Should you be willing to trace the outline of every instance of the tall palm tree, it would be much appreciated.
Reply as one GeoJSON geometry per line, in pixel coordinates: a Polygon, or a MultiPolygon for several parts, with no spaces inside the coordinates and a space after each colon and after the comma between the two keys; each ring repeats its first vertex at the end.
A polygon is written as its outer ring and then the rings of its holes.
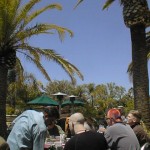
{"type": "Polygon", "coordinates": [[[29,45],[28,39],[34,35],[45,34],[52,34],[52,31],[55,30],[57,31],[61,40],[63,40],[64,36],[67,31],[72,38],[73,34],[69,29],[58,26],[54,24],[38,23],[32,26],[28,24],[35,18],[47,10],[52,9],[56,9],[60,10],[62,9],[61,5],[57,4],[52,4],[48,5],[43,8],[35,10],[33,9],[35,5],[39,3],[42,0],[31,0],[24,4],[23,0],[0,0],[0,113],[2,114],[0,118],[0,135],[6,138],[6,111],[5,104],[6,106],[7,83],[7,78],[8,70],[15,67],[16,62],[19,63],[20,68],[22,68],[21,61],[17,58],[16,53],[24,54],[25,58],[29,61],[35,64],[38,68],[49,81],[50,78],[40,61],[42,56],[43,57],[48,60],[52,60],[59,64],[67,73],[74,82],[76,73],[82,80],[83,77],[79,70],[72,64],[67,61],[53,50],[51,49],[43,49],[29,45]]]}
{"type": "MultiPolygon", "coordinates": [[[[132,45],[132,55],[133,75],[133,80],[134,100],[134,107],[142,112],[143,118],[146,125],[150,130],[150,117],[149,119],[150,112],[149,93],[149,82],[148,71],[147,56],[148,50],[147,52],[146,41],[146,33],[145,29],[149,24],[150,15],[148,7],[148,4],[146,0],[131,0],[125,1],[127,0],[121,0],[121,4],[123,7],[123,14],[125,25],[129,28],[130,28],[131,37],[132,45]]],[[[116,0],[107,0],[106,4],[104,5],[104,9],[108,7],[111,3],[115,1],[116,0]]]]}
{"type": "MultiPolygon", "coordinates": [[[[150,112],[149,93],[149,83],[148,72],[147,57],[146,38],[146,32],[145,30],[148,25],[149,27],[150,19],[150,13],[148,8],[148,4],[146,0],[120,0],[120,3],[123,7],[123,16],[125,25],[130,29],[132,45],[132,53],[133,73],[133,79],[134,99],[134,103],[135,109],[137,109],[141,111],[143,116],[144,121],[147,127],[150,129],[150,112]]],[[[108,8],[112,3],[116,1],[117,0],[106,0],[106,2],[103,7],[103,9],[108,8]]],[[[76,6],[82,2],[84,0],[78,0],[78,2],[76,6]]]]}
{"type": "MultiPolygon", "coordinates": [[[[150,32],[149,30],[146,34],[146,40],[147,54],[147,59],[150,60],[150,32]]],[[[132,61],[128,66],[127,72],[129,76],[129,78],[131,81],[132,83],[133,79],[133,66],[132,61]]]]}

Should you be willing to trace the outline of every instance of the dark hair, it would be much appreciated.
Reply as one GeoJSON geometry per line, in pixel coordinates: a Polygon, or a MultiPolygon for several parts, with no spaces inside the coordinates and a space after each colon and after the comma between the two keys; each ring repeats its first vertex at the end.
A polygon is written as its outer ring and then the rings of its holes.
{"type": "Polygon", "coordinates": [[[46,120],[45,121],[46,126],[51,125],[55,122],[55,120],[51,118],[49,118],[46,120]]]}
{"type": "Polygon", "coordinates": [[[57,108],[55,107],[46,107],[44,110],[45,113],[47,113],[49,118],[59,119],[60,116],[57,108]]]}
{"type": "Polygon", "coordinates": [[[139,119],[139,121],[140,121],[142,117],[141,113],[137,110],[131,110],[129,113],[133,115],[135,118],[139,119]]]}

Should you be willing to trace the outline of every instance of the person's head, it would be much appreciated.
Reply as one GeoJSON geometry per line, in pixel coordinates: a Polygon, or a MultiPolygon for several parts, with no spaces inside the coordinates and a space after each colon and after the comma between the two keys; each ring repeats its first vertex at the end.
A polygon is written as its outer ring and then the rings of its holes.
{"type": "Polygon", "coordinates": [[[118,122],[122,122],[121,115],[120,111],[118,109],[114,108],[109,110],[108,110],[107,114],[106,119],[107,124],[110,126],[118,122]]]}
{"type": "Polygon", "coordinates": [[[80,113],[75,113],[71,115],[69,119],[69,127],[72,134],[75,132],[76,133],[75,129],[76,131],[76,129],[79,130],[76,128],[80,127],[84,128],[84,124],[85,120],[83,115],[80,113]]]}
{"type": "Polygon", "coordinates": [[[131,126],[135,124],[140,123],[142,117],[140,112],[137,110],[132,110],[128,113],[127,118],[127,123],[131,126]]]}
{"type": "Polygon", "coordinates": [[[50,129],[54,128],[55,124],[55,120],[49,118],[49,119],[46,120],[46,125],[48,129],[50,129]]]}
{"type": "Polygon", "coordinates": [[[54,121],[58,119],[59,119],[59,114],[58,109],[54,107],[49,107],[51,108],[45,108],[43,112],[44,114],[44,118],[46,122],[45,121],[46,125],[48,124],[47,121],[49,119],[54,121]]]}

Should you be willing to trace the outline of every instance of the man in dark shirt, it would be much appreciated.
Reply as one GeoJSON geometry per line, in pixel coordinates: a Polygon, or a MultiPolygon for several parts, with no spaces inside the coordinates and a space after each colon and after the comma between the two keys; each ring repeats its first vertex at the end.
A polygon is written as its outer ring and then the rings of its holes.
{"type": "Polygon", "coordinates": [[[84,116],[80,113],[76,113],[72,115],[71,116],[69,119],[69,127],[71,131],[72,134],[76,134],[65,144],[64,150],[105,150],[107,149],[107,145],[106,141],[104,137],[101,133],[99,133],[92,131],[87,131],[84,126],[84,120],[85,122],[84,116]]]}
{"type": "Polygon", "coordinates": [[[141,147],[147,142],[149,142],[150,144],[150,138],[146,132],[144,130],[140,123],[142,117],[141,113],[137,110],[131,110],[128,115],[127,118],[127,123],[130,125],[137,137],[141,147]]]}

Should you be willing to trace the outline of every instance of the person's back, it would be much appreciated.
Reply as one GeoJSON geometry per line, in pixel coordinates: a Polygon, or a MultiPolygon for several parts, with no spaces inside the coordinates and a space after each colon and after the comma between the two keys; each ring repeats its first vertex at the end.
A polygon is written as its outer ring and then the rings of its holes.
{"type": "Polygon", "coordinates": [[[99,133],[92,131],[85,131],[85,132],[78,134],[77,134],[68,141],[65,146],[64,150],[106,150],[107,148],[107,144],[105,139],[103,135],[99,133]]]}
{"type": "Polygon", "coordinates": [[[72,134],[72,136],[75,132],[75,134],[65,145],[64,150],[106,150],[107,148],[107,144],[105,139],[103,135],[103,134],[98,133],[93,131],[89,131],[84,127],[84,123],[85,121],[84,116],[80,113],[76,113],[72,115],[71,116],[69,120],[69,127],[72,134]]]}
{"type": "Polygon", "coordinates": [[[136,137],[136,136],[133,131],[129,125],[125,125],[122,123],[117,123],[113,125],[109,127],[108,127],[104,134],[105,137],[108,142],[109,140],[108,145],[111,149],[112,150],[139,150],[140,148],[139,143],[136,137]]]}
{"type": "Polygon", "coordinates": [[[107,121],[108,119],[107,123],[109,127],[105,130],[104,135],[106,139],[108,145],[111,150],[140,150],[140,146],[137,138],[134,132],[129,125],[125,125],[122,121],[121,116],[121,114],[119,110],[114,108],[115,109],[110,109],[107,113],[107,121]]]}
{"type": "Polygon", "coordinates": [[[44,142],[46,134],[46,127],[44,122],[43,113],[41,113],[31,110],[29,110],[24,112],[14,120],[14,125],[11,132],[10,133],[8,137],[7,141],[9,145],[11,150],[17,150],[26,149],[24,148],[31,150],[29,149],[36,150],[42,150],[44,146],[44,142]]]}

